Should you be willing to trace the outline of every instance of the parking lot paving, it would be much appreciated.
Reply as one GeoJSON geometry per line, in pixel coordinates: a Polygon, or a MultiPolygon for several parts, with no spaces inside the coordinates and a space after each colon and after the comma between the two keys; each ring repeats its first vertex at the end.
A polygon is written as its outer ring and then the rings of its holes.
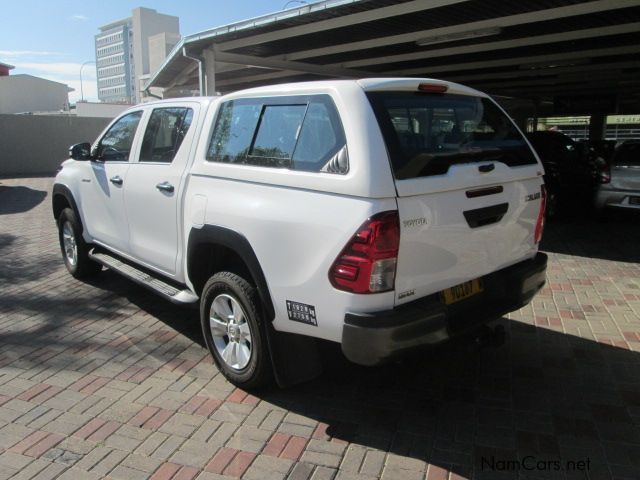
{"type": "Polygon", "coordinates": [[[380,368],[362,368],[344,361],[335,345],[323,345],[324,374],[316,380],[285,390],[271,388],[251,394],[235,388],[219,374],[204,347],[196,311],[177,307],[107,270],[87,284],[73,279],[63,267],[50,205],[51,178],[0,179],[0,479],[211,479],[228,478],[267,479],[502,479],[640,479],[640,223],[637,216],[617,214],[595,223],[588,216],[561,219],[548,225],[542,248],[550,255],[547,287],[525,308],[497,321],[508,331],[508,341],[499,348],[482,348],[464,340],[380,368]]]}

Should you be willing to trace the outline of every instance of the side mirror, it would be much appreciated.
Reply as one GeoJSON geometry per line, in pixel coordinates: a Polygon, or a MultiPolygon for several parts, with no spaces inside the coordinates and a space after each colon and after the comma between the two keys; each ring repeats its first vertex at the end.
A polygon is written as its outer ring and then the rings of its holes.
{"type": "Polygon", "coordinates": [[[86,142],[73,145],[69,148],[69,155],[71,159],[82,161],[90,160],[91,156],[91,145],[86,142]]]}

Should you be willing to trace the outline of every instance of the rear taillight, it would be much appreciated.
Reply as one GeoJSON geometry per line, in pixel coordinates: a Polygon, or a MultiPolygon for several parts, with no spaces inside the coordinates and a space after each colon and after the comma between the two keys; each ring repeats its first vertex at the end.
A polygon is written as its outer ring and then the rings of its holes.
{"type": "Polygon", "coordinates": [[[599,172],[598,178],[598,182],[601,184],[609,184],[611,181],[611,173],[609,167],[606,168],[599,172]]]}
{"type": "Polygon", "coordinates": [[[329,273],[329,278],[333,286],[338,289],[355,293],[378,293],[394,289],[396,266],[399,246],[400,234],[399,216],[397,211],[387,211],[375,215],[370,218],[359,228],[333,263],[329,273]]]}
{"type": "Polygon", "coordinates": [[[543,234],[545,220],[546,200],[547,195],[546,190],[544,185],[542,185],[541,188],[540,207],[535,227],[534,234],[534,241],[536,244],[540,242],[543,234]]]}

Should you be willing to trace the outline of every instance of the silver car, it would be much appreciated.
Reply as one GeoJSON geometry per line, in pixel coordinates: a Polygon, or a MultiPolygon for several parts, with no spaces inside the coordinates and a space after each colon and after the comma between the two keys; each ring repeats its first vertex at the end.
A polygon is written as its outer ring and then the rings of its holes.
{"type": "Polygon", "coordinates": [[[612,158],[609,171],[602,172],[600,176],[600,184],[597,190],[595,201],[595,206],[598,211],[607,207],[630,208],[640,209],[640,139],[626,142],[617,148],[612,158]]]}

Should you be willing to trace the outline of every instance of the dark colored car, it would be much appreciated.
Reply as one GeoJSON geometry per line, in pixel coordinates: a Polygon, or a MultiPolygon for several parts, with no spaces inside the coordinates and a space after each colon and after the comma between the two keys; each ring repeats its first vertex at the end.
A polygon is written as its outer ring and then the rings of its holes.
{"type": "Polygon", "coordinates": [[[617,140],[586,140],[581,142],[582,143],[588,146],[590,156],[596,158],[599,163],[603,163],[609,165],[616,148],[617,140]]]}
{"type": "Polygon", "coordinates": [[[559,208],[590,198],[595,187],[598,175],[597,159],[589,153],[589,148],[584,144],[576,142],[569,137],[557,131],[539,131],[528,134],[528,138],[541,159],[545,169],[545,182],[548,194],[547,212],[549,216],[553,216],[559,208]]]}

